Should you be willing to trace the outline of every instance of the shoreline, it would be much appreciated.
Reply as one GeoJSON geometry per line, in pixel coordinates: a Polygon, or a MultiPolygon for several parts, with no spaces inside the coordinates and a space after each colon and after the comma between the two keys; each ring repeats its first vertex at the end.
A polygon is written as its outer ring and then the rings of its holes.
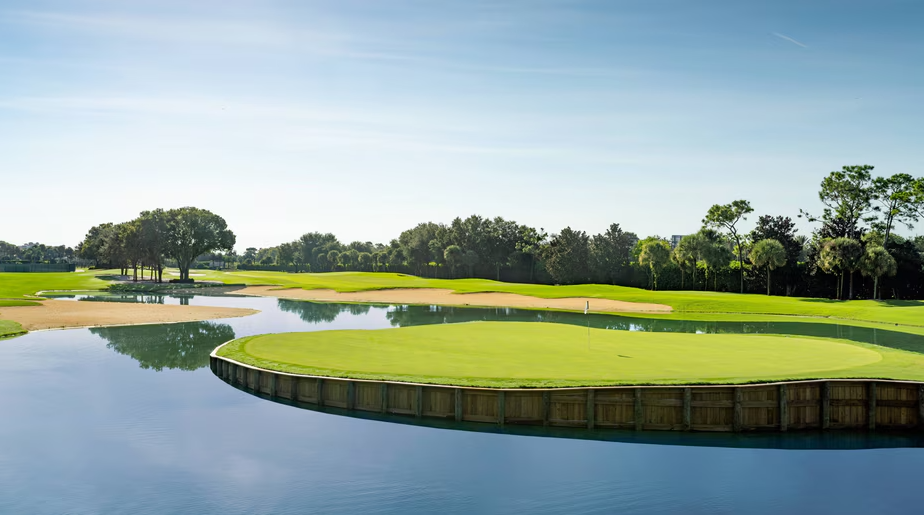
{"type": "Polygon", "coordinates": [[[354,292],[339,292],[328,289],[319,289],[307,290],[299,288],[285,288],[277,286],[249,286],[230,292],[235,295],[241,295],[321,302],[367,303],[392,304],[433,305],[468,307],[549,309],[582,312],[589,302],[589,313],[669,313],[674,310],[668,305],[648,303],[641,303],[586,297],[544,298],[508,293],[491,292],[487,293],[457,293],[447,289],[415,288],[385,289],[354,292]]]}

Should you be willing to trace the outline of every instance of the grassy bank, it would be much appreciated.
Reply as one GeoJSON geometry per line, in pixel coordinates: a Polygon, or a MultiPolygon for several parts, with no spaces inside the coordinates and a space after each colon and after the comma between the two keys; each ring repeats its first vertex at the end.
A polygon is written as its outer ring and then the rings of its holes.
{"type": "Polygon", "coordinates": [[[0,273],[0,299],[16,299],[34,295],[38,292],[48,290],[101,290],[106,288],[112,283],[98,278],[97,275],[111,274],[113,271],[88,271],[86,272],[58,273],[0,273]]]}
{"type": "Polygon", "coordinates": [[[0,339],[5,338],[21,335],[26,333],[26,332],[21,325],[15,322],[6,320],[0,320],[0,339]]]}
{"type": "Polygon", "coordinates": [[[285,372],[326,376],[485,387],[534,387],[597,386],[627,384],[723,384],[823,378],[880,378],[924,380],[924,355],[876,346],[831,339],[756,335],[657,333],[599,330],[559,324],[515,322],[477,322],[460,324],[406,327],[397,329],[329,331],[256,336],[239,339],[220,349],[219,355],[259,367],[285,372]]]}

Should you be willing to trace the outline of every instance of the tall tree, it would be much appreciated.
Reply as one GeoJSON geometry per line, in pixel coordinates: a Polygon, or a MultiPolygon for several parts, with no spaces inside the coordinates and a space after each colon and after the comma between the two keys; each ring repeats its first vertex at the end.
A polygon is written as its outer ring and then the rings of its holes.
{"type": "Polygon", "coordinates": [[[180,280],[189,281],[189,267],[199,255],[210,252],[219,251],[229,251],[233,249],[236,239],[234,233],[227,228],[227,224],[223,218],[209,211],[193,207],[185,207],[166,211],[167,238],[165,248],[166,255],[176,260],[180,273],[180,280]]]}
{"type": "Polygon", "coordinates": [[[646,242],[639,255],[639,264],[650,269],[652,276],[652,281],[653,289],[657,291],[658,285],[658,279],[661,271],[670,261],[670,257],[671,251],[669,243],[663,240],[646,242]]]}
{"type": "Polygon", "coordinates": [[[744,293],[744,271],[742,253],[742,242],[736,225],[742,220],[746,220],[746,215],[754,211],[749,202],[745,200],[736,200],[729,204],[721,205],[717,204],[712,206],[703,220],[705,226],[727,231],[735,242],[739,267],[740,279],[740,293],[744,293]]]}
{"type": "Polygon", "coordinates": [[[296,245],[290,242],[281,244],[278,246],[277,263],[284,271],[293,263],[296,253],[296,245]]]}
{"type": "Polygon", "coordinates": [[[771,295],[771,271],[785,265],[787,261],[787,252],[783,245],[778,241],[774,239],[763,239],[754,244],[749,257],[752,263],[759,268],[766,267],[767,273],[767,295],[771,295]]]}
{"type": "Polygon", "coordinates": [[[873,298],[878,300],[882,299],[879,290],[879,279],[883,276],[892,276],[896,274],[897,267],[895,259],[882,247],[878,246],[868,246],[861,261],[861,271],[864,276],[872,277],[874,281],[873,298]]]}
{"type": "Polygon", "coordinates": [[[463,256],[464,254],[461,248],[457,245],[449,245],[444,251],[444,261],[450,269],[452,277],[455,278],[457,267],[462,264],[463,256]]]}
{"type": "Polygon", "coordinates": [[[671,254],[671,259],[678,267],[681,271],[681,288],[685,289],[685,276],[687,271],[691,269],[695,272],[696,266],[696,257],[695,252],[690,243],[690,236],[685,236],[677,245],[673,250],[671,254]]]}
{"type": "Polygon", "coordinates": [[[591,242],[591,252],[596,273],[600,280],[607,283],[614,284],[624,276],[630,265],[632,250],[639,240],[636,234],[624,231],[619,224],[611,224],[604,234],[599,234],[592,237],[591,242]]]}
{"type": "Polygon", "coordinates": [[[553,235],[548,245],[544,250],[544,258],[547,270],[557,284],[573,284],[587,281],[590,273],[589,262],[589,237],[585,232],[573,230],[569,227],[565,227],[558,235],[553,235]]]}
{"type": "Polygon", "coordinates": [[[825,207],[821,217],[815,217],[800,209],[800,216],[805,216],[811,221],[821,221],[832,227],[839,228],[838,232],[829,236],[834,237],[846,237],[856,239],[860,239],[859,222],[864,221],[871,208],[874,192],[871,174],[874,167],[869,165],[856,165],[854,166],[843,166],[841,170],[832,172],[822,180],[819,195],[819,199],[825,207]]]}
{"type": "Polygon", "coordinates": [[[881,213],[882,219],[877,221],[872,225],[875,229],[883,232],[885,245],[888,246],[893,227],[897,224],[901,224],[913,229],[912,223],[919,221],[920,212],[924,198],[917,197],[915,190],[917,182],[910,174],[896,174],[889,177],[878,177],[873,180],[871,190],[871,197],[876,203],[872,210],[881,213]]]}
{"type": "Polygon", "coordinates": [[[849,273],[849,288],[848,299],[853,299],[853,280],[855,272],[860,269],[863,252],[863,246],[856,240],[848,238],[836,238],[833,243],[835,250],[839,257],[839,261],[843,270],[849,273]]]}
{"type": "Polygon", "coordinates": [[[800,281],[798,269],[798,264],[803,254],[803,240],[798,239],[797,230],[794,223],[790,217],[763,215],[758,218],[755,228],[749,234],[750,241],[755,243],[767,239],[772,239],[781,243],[786,252],[786,264],[780,267],[775,276],[778,284],[781,276],[785,282],[786,295],[790,293],[795,283],[800,281]]]}

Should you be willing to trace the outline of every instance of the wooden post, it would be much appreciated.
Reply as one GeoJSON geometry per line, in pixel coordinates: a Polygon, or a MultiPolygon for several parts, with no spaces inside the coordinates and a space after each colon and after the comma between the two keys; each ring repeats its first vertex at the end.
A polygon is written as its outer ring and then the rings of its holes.
{"type": "Polygon", "coordinates": [[[778,397],[779,403],[779,410],[780,432],[786,432],[788,428],[789,417],[788,404],[788,388],[786,384],[781,384],[779,387],[778,397]]]}
{"type": "Polygon", "coordinates": [[[743,420],[742,401],[743,393],[741,387],[734,387],[733,392],[734,399],[733,406],[733,432],[741,432],[743,428],[743,420]]]}
{"type": "MultiPolygon", "coordinates": [[[[542,406],[543,426],[549,426],[550,422],[551,402],[551,391],[545,390],[542,394],[542,406]]],[[[924,425],[924,422],[921,423],[924,425]]]]}
{"type": "Polygon", "coordinates": [[[316,388],[317,404],[320,408],[324,406],[324,391],[323,393],[324,385],[324,380],[318,377],[316,384],[316,388]]]}
{"type": "Polygon", "coordinates": [[[826,381],[821,385],[821,421],[822,429],[829,429],[830,423],[830,383],[826,381]]]}
{"type": "Polygon", "coordinates": [[[918,390],[918,427],[924,431],[924,384],[920,384],[918,390]]]}
{"type": "Polygon", "coordinates": [[[253,391],[258,394],[261,393],[260,381],[261,377],[260,370],[254,370],[252,375],[253,379],[253,391]]]}
{"type": "Polygon", "coordinates": [[[683,429],[689,432],[692,428],[692,389],[688,387],[683,389],[683,429]]]}
{"type": "Polygon", "coordinates": [[[229,369],[229,377],[230,383],[232,386],[236,384],[237,383],[237,379],[236,374],[235,365],[231,363],[228,363],[229,369]]]}
{"type": "Polygon", "coordinates": [[[460,388],[456,388],[454,394],[455,402],[454,411],[456,421],[463,421],[463,390],[460,388]]]}
{"type": "Polygon", "coordinates": [[[505,423],[505,408],[506,410],[505,401],[505,393],[503,390],[499,390],[498,393],[498,424],[503,427],[505,423]]]}
{"type": "Polygon", "coordinates": [[[356,386],[354,381],[348,381],[347,386],[347,399],[346,401],[347,409],[352,410],[355,408],[355,394],[356,386]]]}
{"type": "Polygon", "coordinates": [[[423,407],[423,386],[416,386],[415,391],[416,389],[416,396],[415,394],[416,399],[415,408],[415,416],[419,418],[422,417],[423,407]]]}
{"type": "Polygon", "coordinates": [[[381,401],[381,413],[388,413],[388,383],[383,382],[380,387],[381,401]]]}
{"type": "Polygon", "coordinates": [[[298,391],[299,383],[299,378],[292,375],[290,383],[290,397],[293,402],[298,402],[299,398],[299,389],[298,391]]]}
{"type": "Polygon", "coordinates": [[[587,428],[593,430],[595,425],[595,389],[587,389],[586,414],[587,428]]]}
{"type": "Polygon", "coordinates": [[[272,399],[276,399],[277,395],[277,373],[271,373],[270,378],[270,395],[272,399]]]}
{"type": "Polygon", "coordinates": [[[636,431],[641,431],[643,428],[643,416],[642,393],[642,388],[634,388],[634,423],[636,431]]]}
{"type": "Polygon", "coordinates": [[[877,389],[877,384],[874,380],[867,384],[869,386],[867,395],[868,397],[868,427],[871,431],[876,429],[877,389]]]}

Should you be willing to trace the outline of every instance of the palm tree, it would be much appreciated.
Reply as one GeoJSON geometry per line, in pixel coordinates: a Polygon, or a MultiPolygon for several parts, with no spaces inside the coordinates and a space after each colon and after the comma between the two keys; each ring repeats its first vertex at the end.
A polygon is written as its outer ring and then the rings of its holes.
{"type": "Polygon", "coordinates": [[[771,295],[771,271],[785,265],[787,261],[787,254],[785,249],[781,243],[774,239],[765,239],[756,243],[751,250],[749,258],[752,263],[758,267],[767,267],[767,295],[771,295]]]}
{"type": "Polygon", "coordinates": [[[689,240],[690,236],[685,236],[678,244],[669,257],[681,270],[681,289],[685,289],[685,274],[688,267],[692,266],[695,272],[696,261],[694,252],[689,240]]]}
{"type": "Polygon", "coordinates": [[[869,246],[866,251],[861,261],[861,271],[864,276],[873,277],[874,281],[873,299],[881,300],[881,293],[878,293],[878,286],[879,278],[884,275],[893,276],[897,273],[897,265],[895,260],[882,246],[869,246]]]}
{"type": "Polygon", "coordinates": [[[657,290],[657,282],[660,272],[667,264],[671,258],[671,252],[669,244],[665,241],[662,240],[650,241],[644,245],[639,256],[639,265],[649,267],[651,271],[653,280],[652,284],[654,290],[657,290]]]}

